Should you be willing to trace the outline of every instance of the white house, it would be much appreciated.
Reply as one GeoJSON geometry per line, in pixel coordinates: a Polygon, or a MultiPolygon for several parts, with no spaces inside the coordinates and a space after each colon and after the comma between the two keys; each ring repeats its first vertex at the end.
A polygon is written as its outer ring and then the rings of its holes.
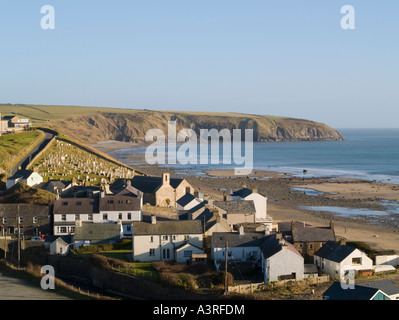
{"type": "Polygon", "coordinates": [[[142,262],[166,260],[173,261],[180,263],[185,263],[190,260],[193,254],[203,254],[203,234],[202,225],[199,220],[179,220],[157,221],[156,216],[151,216],[151,222],[132,222],[132,228],[133,232],[132,251],[133,260],[142,262]]]}
{"type": "Polygon", "coordinates": [[[43,178],[41,175],[34,171],[28,170],[19,170],[12,176],[8,178],[7,177],[6,186],[7,190],[19,183],[22,182],[26,184],[31,187],[35,187],[41,183],[43,182],[43,178]]]}
{"type": "Polygon", "coordinates": [[[264,232],[252,232],[246,233],[241,226],[239,232],[215,232],[212,234],[211,247],[211,258],[217,267],[221,263],[223,263],[226,259],[226,244],[227,246],[227,259],[231,260],[250,261],[256,263],[260,263],[261,259],[261,252],[260,247],[263,241],[266,236],[264,232]]]}
{"type": "Polygon", "coordinates": [[[141,221],[143,216],[142,213],[142,197],[139,191],[129,186],[117,194],[107,194],[104,189],[99,196],[94,196],[87,198],[57,198],[54,205],[53,216],[54,217],[53,230],[54,235],[63,235],[74,234],[75,228],[75,221],[79,220],[83,222],[106,223],[114,223],[118,221],[122,221],[123,232],[122,237],[132,237],[131,223],[134,221],[141,221]]]}
{"type": "Polygon", "coordinates": [[[373,266],[373,261],[362,251],[356,248],[349,246],[340,244],[336,242],[330,241],[323,245],[314,255],[314,261],[323,273],[328,274],[333,279],[341,280],[352,270],[356,271],[365,270],[372,270],[373,266]]]}
{"type": "Polygon", "coordinates": [[[200,204],[204,201],[203,199],[195,196],[195,195],[188,193],[187,192],[184,196],[177,200],[177,206],[176,208],[178,212],[185,212],[199,205],[200,204]]]}
{"type": "Polygon", "coordinates": [[[70,236],[51,236],[51,235],[45,237],[45,247],[49,250],[51,254],[63,255],[67,255],[69,251],[73,244],[73,238],[70,236]]]}
{"type": "Polygon", "coordinates": [[[399,265],[399,255],[393,250],[387,250],[385,251],[380,251],[378,252],[374,255],[375,265],[390,265],[394,267],[395,267],[399,265]]]}
{"type": "Polygon", "coordinates": [[[230,193],[231,200],[246,200],[248,201],[253,200],[256,212],[255,217],[255,222],[259,222],[264,223],[269,225],[269,230],[272,230],[273,226],[272,225],[272,217],[267,215],[267,204],[268,198],[258,193],[257,186],[251,189],[247,188],[245,184],[243,184],[243,188],[239,190],[230,193]]]}
{"type": "Polygon", "coordinates": [[[304,278],[304,259],[295,246],[280,237],[280,234],[270,234],[264,241],[261,246],[262,256],[262,269],[264,276],[264,282],[276,281],[281,280],[291,279],[295,280],[304,278]]]}

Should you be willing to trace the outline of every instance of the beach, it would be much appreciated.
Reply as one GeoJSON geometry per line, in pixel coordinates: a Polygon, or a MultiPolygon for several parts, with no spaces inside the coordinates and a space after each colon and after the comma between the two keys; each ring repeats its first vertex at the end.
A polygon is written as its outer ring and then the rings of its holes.
{"type": "MultiPolygon", "coordinates": [[[[240,189],[244,183],[250,188],[257,186],[259,193],[268,197],[268,213],[276,222],[294,220],[317,226],[327,226],[333,218],[336,236],[352,241],[363,241],[376,250],[399,250],[399,214],[391,214],[381,201],[389,201],[399,205],[395,200],[399,200],[399,185],[392,183],[379,182],[354,178],[318,177],[294,176],[286,172],[282,172],[254,169],[250,175],[244,176],[235,176],[232,169],[203,170],[200,174],[187,171],[176,170],[154,165],[135,165],[134,167],[139,171],[149,175],[160,176],[163,172],[168,171],[174,176],[184,177],[202,193],[206,193],[216,199],[221,200],[223,196],[223,191],[228,192],[240,189]],[[326,211],[320,211],[320,207],[331,209],[338,208],[342,210],[361,210],[372,211],[378,215],[337,214],[326,211]],[[309,190],[317,195],[308,194],[309,190]]],[[[105,141],[91,146],[102,152],[109,153],[117,150],[144,147],[144,145],[133,143],[113,141],[105,141]]]]}

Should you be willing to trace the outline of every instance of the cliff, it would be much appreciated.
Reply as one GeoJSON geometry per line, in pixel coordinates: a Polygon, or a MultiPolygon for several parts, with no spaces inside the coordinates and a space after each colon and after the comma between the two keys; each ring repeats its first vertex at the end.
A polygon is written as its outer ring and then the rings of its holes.
{"type": "Polygon", "coordinates": [[[256,115],[189,112],[176,112],[141,110],[135,110],[135,112],[125,112],[118,110],[120,112],[98,112],[70,117],[65,119],[52,121],[46,124],[51,128],[55,129],[85,143],[95,143],[101,141],[114,140],[128,142],[133,141],[142,142],[147,131],[155,128],[160,129],[167,135],[168,120],[176,120],[177,131],[186,128],[191,128],[199,135],[199,129],[215,129],[220,130],[225,128],[229,130],[236,129],[254,129],[254,141],[259,142],[265,141],[269,142],[292,141],[326,141],[343,139],[339,132],[324,124],[306,120],[280,117],[256,115]]]}

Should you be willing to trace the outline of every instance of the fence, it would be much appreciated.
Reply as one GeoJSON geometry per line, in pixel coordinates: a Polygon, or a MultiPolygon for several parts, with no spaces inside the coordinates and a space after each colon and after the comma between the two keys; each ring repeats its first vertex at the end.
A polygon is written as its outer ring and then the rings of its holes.
{"type": "Polygon", "coordinates": [[[271,286],[271,287],[284,285],[288,285],[296,283],[309,285],[314,284],[318,284],[328,282],[330,281],[330,277],[328,275],[324,276],[311,277],[303,279],[292,279],[277,281],[266,283],[265,282],[257,283],[244,284],[233,286],[228,286],[228,292],[243,293],[252,293],[257,290],[262,290],[266,286],[271,286]]]}

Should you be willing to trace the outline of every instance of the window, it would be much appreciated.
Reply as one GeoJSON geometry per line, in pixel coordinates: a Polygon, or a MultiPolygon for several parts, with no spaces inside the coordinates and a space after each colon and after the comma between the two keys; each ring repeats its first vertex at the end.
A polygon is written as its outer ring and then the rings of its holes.
{"type": "Polygon", "coordinates": [[[352,259],[352,264],[359,265],[363,264],[362,263],[362,258],[360,257],[355,258],[357,257],[353,258],[352,259]]]}
{"type": "Polygon", "coordinates": [[[122,220],[122,213],[119,213],[118,218],[120,220],[122,220]]]}
{"type": "Polygon", "coordinates": [[[21,215],[19,218],[19,223],[22,224],[23,222],[23,218],[21,215]]]}
{"type": "Polygon", "coordinates": [[[108,215],[109,214],[105,213],[103,215],[103,220],[108,220],[108,215]]]}
{"type": "Polygon", "coordinates": [[[152,235],[150,238],[150,242],[154,242],[154,237],[152,235]]]}
{"type": "Polygon", "coordinates": [[[172,237],[172,240],[176,240],[176,236],[174,234],[172,237]]]}
{"type": "Polygon", "coordinates": [[[93,220],[93,214],[88,214],[88,220],[91,221],[93,220]]]}
{"type": "Polygon", "coordinates": [[[80,218],[80,214],[75,214],[75,220],[79,220],[80,218]]]}
{"type": "Polygon", "coordinates": [[[114,204],[114,200],[108,200],[108,204],[114,204]]]}
{"type": "Polygon", "coordinates": [[[184,238],[184,240],[189,240],[189,235],[185,235],[184,238]]]}
{"type": "Polygon", "coordinates": [[[61,216],[61,220],[64,221],[66,221],[66,214],[62,214],[61,216]]]}
{"type": "Polygon", "coordinates": [[[39,217],[35,216],[33,218],[33,224],[38,224],[38,218],[39,217]]]}
{"type": "Polygon", "coordinates": [[[123,204],[123,200],[118,200],[118,204],[123,204]]]}
{"type": "Polygon", "coordinates": [[[132,204],[132,200],[126,200],[126,204],[132,204]]]}
{"type": "Polygon", "coordinates": [[[131,220],[132,216],[131,218],[131,213],[128,213],[127,218],[129,220],[131,220]]]}
{"type": "Polygon", "coordinates": [[[162,236],[162,240],[168,241],[166,240],[168,240],[168,236],[167,235],[163,235],[165,236],[162,236]]]}
{"type": "Polygon", "coordinates": [[[3,217],[3,224],[7,224],[7,217],[3,217]]]}
{"type": "Polygon", "coordinates": [[[67,233],[67,228],[65,227],[60,227],[60,233],[67,233]]]}
{"type": "Polygon", "coordinates": [[[170,249],[163,249],[163,259],[170,259],[170,249]]]}
{"type": "Polygon", "coordinates": [[[129,233],[131,230],[131,226],[129,224],[126,229],[129,233]]]}
{"type": "Polygon", "coordinates": [[[150,257],[151,256],[155,256],[155,249],[150,249],[149,252],[150,257]]]}
{"type": "Polygon", "coordinates": [[[303,248],[303,243],[299,243],[299,248],[303,248]]]}
{"type": "Polygon", "coordinates": [[[79,202],[76,202],[76,206],[82,206],[82,202],[81,201],[77,201],[79,202]]]}
{"type": "Polygon", "coordinates": [[[309,244],[309,249],[312,250],[313,250],[313,244],[309,244]]]}

